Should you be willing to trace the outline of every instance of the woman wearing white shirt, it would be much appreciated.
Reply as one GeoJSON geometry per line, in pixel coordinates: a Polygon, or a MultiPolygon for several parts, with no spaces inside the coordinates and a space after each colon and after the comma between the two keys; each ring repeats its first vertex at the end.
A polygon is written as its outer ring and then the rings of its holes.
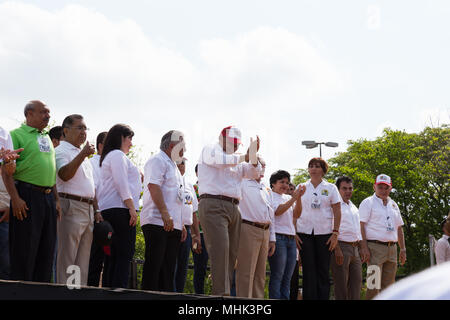
{"type": "Polygon", "coordinates": [[[135,248],[137,215],[136,208],[139,208],[139,199],[142,188],[140,174],[139,170],[130,160],[126,155],[129,151],[132,145],[132,140],[134,133],[128,125],[117,124],[110,129],[105,139],[102,155],[100,159],[101,177],[101,188],[98,196],[102,218],[110,223],[114,231],[111,246],[111,254],[109,258],[106,283],[106,286],[128,288],[129,267],[130,262],[133,257],[135,248]]]}
{"type": "Polygon", "coordinates": [[[290,285],[291,279],[296,262],[296,254],[295,227],[293,223],[293,218],[297,219],[301,212],[301,201],[298,201],[305,191],[304,187],[295,190],[292,197],[286,194],[289,188],[290,174],[282,169],[270,175],[270,185],[272,189],[271,196],[271,205],[275,215],[275,230],[276,242],[275,251],[273,255],[269,257],[270,270],[271,270],[269,285],[269,299],[283,299],[288,300],[290,296],[290,285]]]}
{"type": "Polygon", "coordinates": [[[328,170],[328,164],[321,158],[312,158],[308,165],[308,171],[311,179],[305,184],[306,188],[306,193],[301,199],[302,204],[300,217],[297,221],[297,231],[301,240],[301,244],[302,248],[300,252],[302,262],[303,278],[303,300],[328,300],[330,291],[329,276],[331,253],[337,245],[341,215],[341,198],[336,186],[327,182],[323,178],[328,170]]]}

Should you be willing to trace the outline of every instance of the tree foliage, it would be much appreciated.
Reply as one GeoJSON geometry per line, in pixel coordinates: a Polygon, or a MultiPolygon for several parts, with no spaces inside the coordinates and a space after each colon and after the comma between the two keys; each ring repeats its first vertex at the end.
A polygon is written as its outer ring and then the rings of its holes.
{"type": "MultiPolygon", "coordinates": [[[[330,168],[329,172],[325,178],[333,182],[339,176],[346,175],[352,178],[354,182],[354,191],[352,200],[358,207],[362,200],[373,194],[373,184],[377,175],[383,173],[391,176],[394,189],[390,196],[399,206],[405,224],[404,228],[408,259],[406,264],[399,272],[407,274],[421,270],[429,266],[429,233],[439,238],[442,232],[439,227],[440,221],[449,214],[450,206],[449,201],[450,197],[449,181],[450,129],[448,125],[443,125],[439,127],[427,127],[422,132],[410,134],[403,131],[392,130],[388,128],[384,130],[382,136],[372,141],[364,139],[348,142],[348,148],[346,152],[341,152],[329,160],[330,168]]],[[[294,183],[304,182],[308,177],[307,170],[299,169],[294,179],[294,183]]]]}

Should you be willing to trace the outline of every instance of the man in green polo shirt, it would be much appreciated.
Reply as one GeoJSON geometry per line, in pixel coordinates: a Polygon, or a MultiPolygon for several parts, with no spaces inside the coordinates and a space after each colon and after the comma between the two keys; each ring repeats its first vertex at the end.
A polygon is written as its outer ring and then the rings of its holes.
{"type": "Polygon", "coordinates": [[[44,129],[48,124],[50,117],[50,109],[40,101],[35,100],[28,103],[25,107],[24,113],[26,118],[26,124],[10,132],[15,149],[24,148],[16,162],[16,169],[13,176],[2,174],[8,192],[11,198],[10,223],[10,249],[11,279],[42,282],[50,282],[54,250],[56,239],[56,220],[60,210],[59,201],[55,186],[56,178],[55,152],[50,138],[44,129]]]}

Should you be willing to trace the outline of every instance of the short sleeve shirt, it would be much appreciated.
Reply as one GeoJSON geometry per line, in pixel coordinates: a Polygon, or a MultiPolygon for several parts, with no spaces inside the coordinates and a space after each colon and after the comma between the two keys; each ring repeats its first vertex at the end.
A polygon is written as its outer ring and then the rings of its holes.
{"type": "MultiPolygon", "coordinates": [[[[12,150],[14,149],[11,137],[9,133],[7,131],[0,127],[0,149],[3,148],[7,150],[12,150]]],[[[2,163],[2,159],[0,159],[0,163],[2,163]]]]}
{"type": "Polygon", "coordinates": [[[365,223],[365,232],[367,240],[376,240],[386,242],[392,241],[394,242],[398,241],[398,227],[403,226],[403,222],[398,205],[389,197],[386,207],[383,203],[383,201],[374,194],[373,196],[367,198],[362,201],[359,208],[360,220],[361,222],[365,223]]]}
{"type": "Polygon", "coordinates": [[[301,197],[302,205],[302,212],[300,217],[297,221],[297,232],[307,234],[321,235],[327,234],[331,234],[333,230],[333,222],[334,216],[331,205],[343,202],[336,186],[323,180],[315,189],[310,180],[305,184],[306,188],[305,194],[301,197]]]}
{"type": "Polygon", "coordinates": [[[152,198],[147,184],[155,184],[160,186],[167,209],[173,220],[174,228],[178,230],[182,230],[183,224],[183,213],[184,205],[179,196],[180,192],[184,189],[182,176],[174,161],[169,158],[163,151],[161,151],[150,158],[145,165],[144,172],[144,197],[143,208],[141,214],[141,226],[147,224],[151,224],[160,226],[164,225],[160,212],[152,198]]]}
{"type": "MultiPolygon", "coordinates": [[[[275,215],[274,221],[275,229],[275,233],[291,235],[295,235],[295,226],[293,222],[293,205],[286,211],[280,215],[275,215]]],[[[271,206],[274,213],[275,213],[280,204],[284,204],[292,198],[288,195],[284,194],[279,194],[275,192],[271,192],[271,206]]]]}
{"type": "Polygon", "coordinates": [[[51,140],[47,132],[43,131],[39,132],[36,128],[23,124],[22,126],[10,132],[13,143],[15,149],[24,148],[16,162],[16,170],[13,179],[44,187],[53,187],[56,182],[56,168],[55,151],[51,140]]]}
{"type": "MultiPolygon", "coordinates": [[[[57,186],[58,192],[61,192],[87,198],[94,198],[95,194],[95,189],[92,166],[90,161],[86,158],[85,158],[73,177],[69,181],[64,181],[57,176],[57,186]]],[[[63,167],[70,163],[82,150],[65,141],[61,141],[60,145],[55,149],[56,157],[56,164],[58,172],[63,167]]]]}

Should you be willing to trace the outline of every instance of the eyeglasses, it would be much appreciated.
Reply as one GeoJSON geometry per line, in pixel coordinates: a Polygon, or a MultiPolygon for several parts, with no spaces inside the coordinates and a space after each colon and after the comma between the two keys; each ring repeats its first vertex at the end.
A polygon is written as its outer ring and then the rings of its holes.
{"type": "Polygon", "coordinates": [[[89,131],[90,129],[84,126],[77,126],[75,127],[66,127],[68,128],[72,128],[76,129],[80,131],[89,131]]]}

